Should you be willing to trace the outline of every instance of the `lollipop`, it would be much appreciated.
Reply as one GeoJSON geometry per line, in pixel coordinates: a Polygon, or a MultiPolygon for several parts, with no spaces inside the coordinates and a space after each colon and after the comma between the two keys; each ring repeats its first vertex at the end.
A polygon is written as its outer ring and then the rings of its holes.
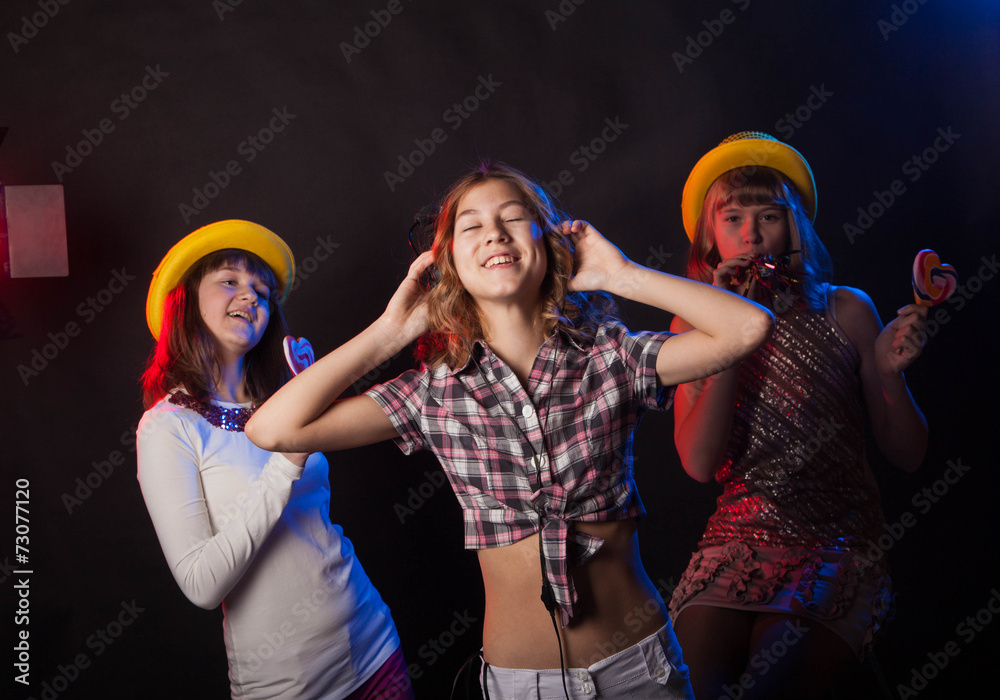
{"type": "Polygon", "coordinates": [[[304,338],[300,338],[296,339],[291,336],[286,336],[283,340],[283,347],[286,360],[293,374],[296,375],[309,366],[315,361],[314,351],[309,341],[304,338]]]}
{"type": "Polygon", "coordinates": [[[914,260],[912,274],[912,283],[916,304],[929,307],[941,303],[951,296],[957,287],[958,278],[955,269],[950,265],[941,263],[938,254],[931,250],[925,248],[917,254],[914,260]]]}

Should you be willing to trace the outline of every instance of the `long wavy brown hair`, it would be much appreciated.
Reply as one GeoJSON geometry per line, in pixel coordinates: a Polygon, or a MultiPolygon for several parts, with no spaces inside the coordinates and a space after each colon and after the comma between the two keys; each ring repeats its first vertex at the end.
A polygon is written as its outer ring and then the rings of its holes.
{"type": "Polygon", "coordinates": [[[471,343],[484,337],[481,314],[474,300],[461,283],[453,260],[452,245],[458,202],[472,189],[490,180],[506,181],[519,192],[542,230],[547,259],[547,271],[542,283],[540,315],[545,336],[550,337],[561,331],[584,346],[592,344],[600,324],[618,320],[618,308],[612,297],[605,292],[569,292],[568,285],[573,274],[574,250],[571,241],[561,233],[560,223],[570,218],[559,210],[542,187],[526,174],[504,163],[486,161],[453,184],[441,200],[436,221],[433,249],[434,262],[440,273],[440,280],[428,294],[429,331],[418,341],[416,358],[432,367],[443,363],[453,369],[467,362],[471,343]]]}
{"type": "Polygon", "coordinates": [[[791,181],[779,171],[768,167],[733,169],[718,177],[708,190],[689,251],[686,274],[689,278],[712,284],[713,274],[721,259],[715,239],[715,212],[734,201],[743,206],[776,204],[786,210],[788,223],[790,250],[802,251],[791,256],[790,268],[801,280],[800,292],[802,303],[808,308],[819,310],[826,307],[825,288],[832,278],[832,259],[814,229],[797,189],[791,181]]]}
{"type": "Polygon", "coordinates": [[[268,299],[270,318],[261,340],[244,356],[244,382],[253,404],[258,406],[292,377],[285,359],[282,341],[289,331],[282,313],[276,278],[270,267],[255,254],[239,249],[225,249],[208,254],[193,264],[166,298],[159,340],[150,356],[141,380],[144,406],[148,409],[172,389],[180,387],[199,400],[206,400],[214,391],[214,378],[218,377],[221,369],[214,340],[200,315],[198,289],[205,275],[226,266],[242,267],[259,278],[272,291],[268,299]]]}

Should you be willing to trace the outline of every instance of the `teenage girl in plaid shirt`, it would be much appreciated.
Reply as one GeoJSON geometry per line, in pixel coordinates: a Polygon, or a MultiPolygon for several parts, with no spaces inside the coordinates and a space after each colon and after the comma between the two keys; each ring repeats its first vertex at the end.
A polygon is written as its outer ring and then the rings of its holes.
{"type": "Polygon", "coordinates": [[[774,317],[762,307],[724,290],[636,265],[585,221],[566,221],[537,184],[515,169],[496,163],[480,167],[454,184],[440,206],[433,249],[417,257],[381,317],[365,330],[303,372],[260,407],[245,429],[252,441],[269,450],[331,451],[392,439],[406,452],[427,448],[436,453],[464,510],[467,547],[478,550],[486,596],[482,681],[486,697],[648,697],[691,698],[691,686],[662,600],[641,566],[635,521],[644,514],[632,477],[631,436],[643,409],[668,407],[671,392],[659,389],[700,378],[739,362],[767,340],[774,317]],[[629,333],[617,320],[609,293],[650,305],[685,318],[694,327],[686,333],[629,333]],[[354,381],[419,338],[423,365],[360,396],[338,398],[354,381]],[[420,281],[434,264],[441,280],[430,290],[420,281]]]}

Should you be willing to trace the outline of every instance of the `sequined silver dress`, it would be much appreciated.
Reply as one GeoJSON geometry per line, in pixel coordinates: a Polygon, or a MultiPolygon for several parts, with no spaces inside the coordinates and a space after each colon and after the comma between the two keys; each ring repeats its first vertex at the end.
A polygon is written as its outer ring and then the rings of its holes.
{"type": "Polygon", "coordinates": [[[891,588],[878,538],[884,534],[880,495],[864,456],[866,413],[861,389],[858,352],[828,313],[793,309],[776,316],[776,330],[767,344],[741,365],[733,424],[723,463],[715,477],[724,489],[696,551],[671,600],[672,615],[691,603],[805,614],[827,622],[848,615],[853,632],[838,630],[860,653],[891,610],[891,588]]]}

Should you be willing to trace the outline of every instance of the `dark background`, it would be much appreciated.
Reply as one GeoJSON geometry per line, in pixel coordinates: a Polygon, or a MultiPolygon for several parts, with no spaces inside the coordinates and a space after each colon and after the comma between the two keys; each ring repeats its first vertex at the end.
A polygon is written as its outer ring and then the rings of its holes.
{"type": "MultiPolygon", "coordinates": [[[[909,267],[917,250],[932,246],[961,273],[965,297],[932,313],[929,344],[907,379],[931,426],[931,445],[923,469],[911,476],[891,469],[876,452],[870,458],[883,492],[899,611],[876,652],[892,697],[964,698],[992,679],[1000,631],[995,537],[996,315],[998,66],[1000,62],[997,4],[988,0],[812,3],[736,2],[447,2],[203,0],[152,4],[10,0],[0,10],[0,126],[11,127],[0,151],[0,178],[8,185],[64,185],[70,276],[0,281],[0,301],[18,337],[0,340],[0,519],[2,691],[20,697],[220,698],[228,693],[220,611],[203,612],[183,599],[165,564],[134,478],[134,427],[142,412],[137,381],[152,343],[143,316],[149,275],[170,245],[199,226],[225,218],[253,219],[281,234],[296,252],[301,277],[286,309],[291,327],[323,353],[350,338],[380,313],[411,259],[404,237],[414,213],[483,156],[507,161],[555,185],[565,209],[592,222],[636,261],[679,273],[687,245],[680,218],[680,190],[693,163],[727,134],[747,129],[766,130],[799,149],[814,167],[819,193],[817,228],[834,257],[836,281],[869,291],[885,320],[910,300],[909,267]],[[17,478],[30,479],[30,693],[14,682],[14,485],[17,478]],[[23,369],[72,322],[80,329],[36,375],[23,369]],[[84,139],[105,120],[106,133],[89,149],[84,139]],[[106,291],[116,272],[129,282],[117,295],[106,291]],[[902,193],[880,209],[895,180],[902,193]]],[[[390,443],[331,456],[332,510],[394,614],[420,698],[446,698],[456,671],[481,642],[482,594],[475,554],[463,551],[459,510],[428,456],[405,457],[390,443]]],[[[640,531],[645,568],[664,590],[680,576],[717,493],[684,477],[672,444],[672,415],[648,415],[637,436],[637,478],[649,514],[640,531]]],[[[627,305],[632,328],[666,328],[668,316],[627,305]]],[[[412,362],[405,354],[367,381],[393,376],[412,362]]],[[[878,697],[870,680],[844,697],[878,697]]]]}

